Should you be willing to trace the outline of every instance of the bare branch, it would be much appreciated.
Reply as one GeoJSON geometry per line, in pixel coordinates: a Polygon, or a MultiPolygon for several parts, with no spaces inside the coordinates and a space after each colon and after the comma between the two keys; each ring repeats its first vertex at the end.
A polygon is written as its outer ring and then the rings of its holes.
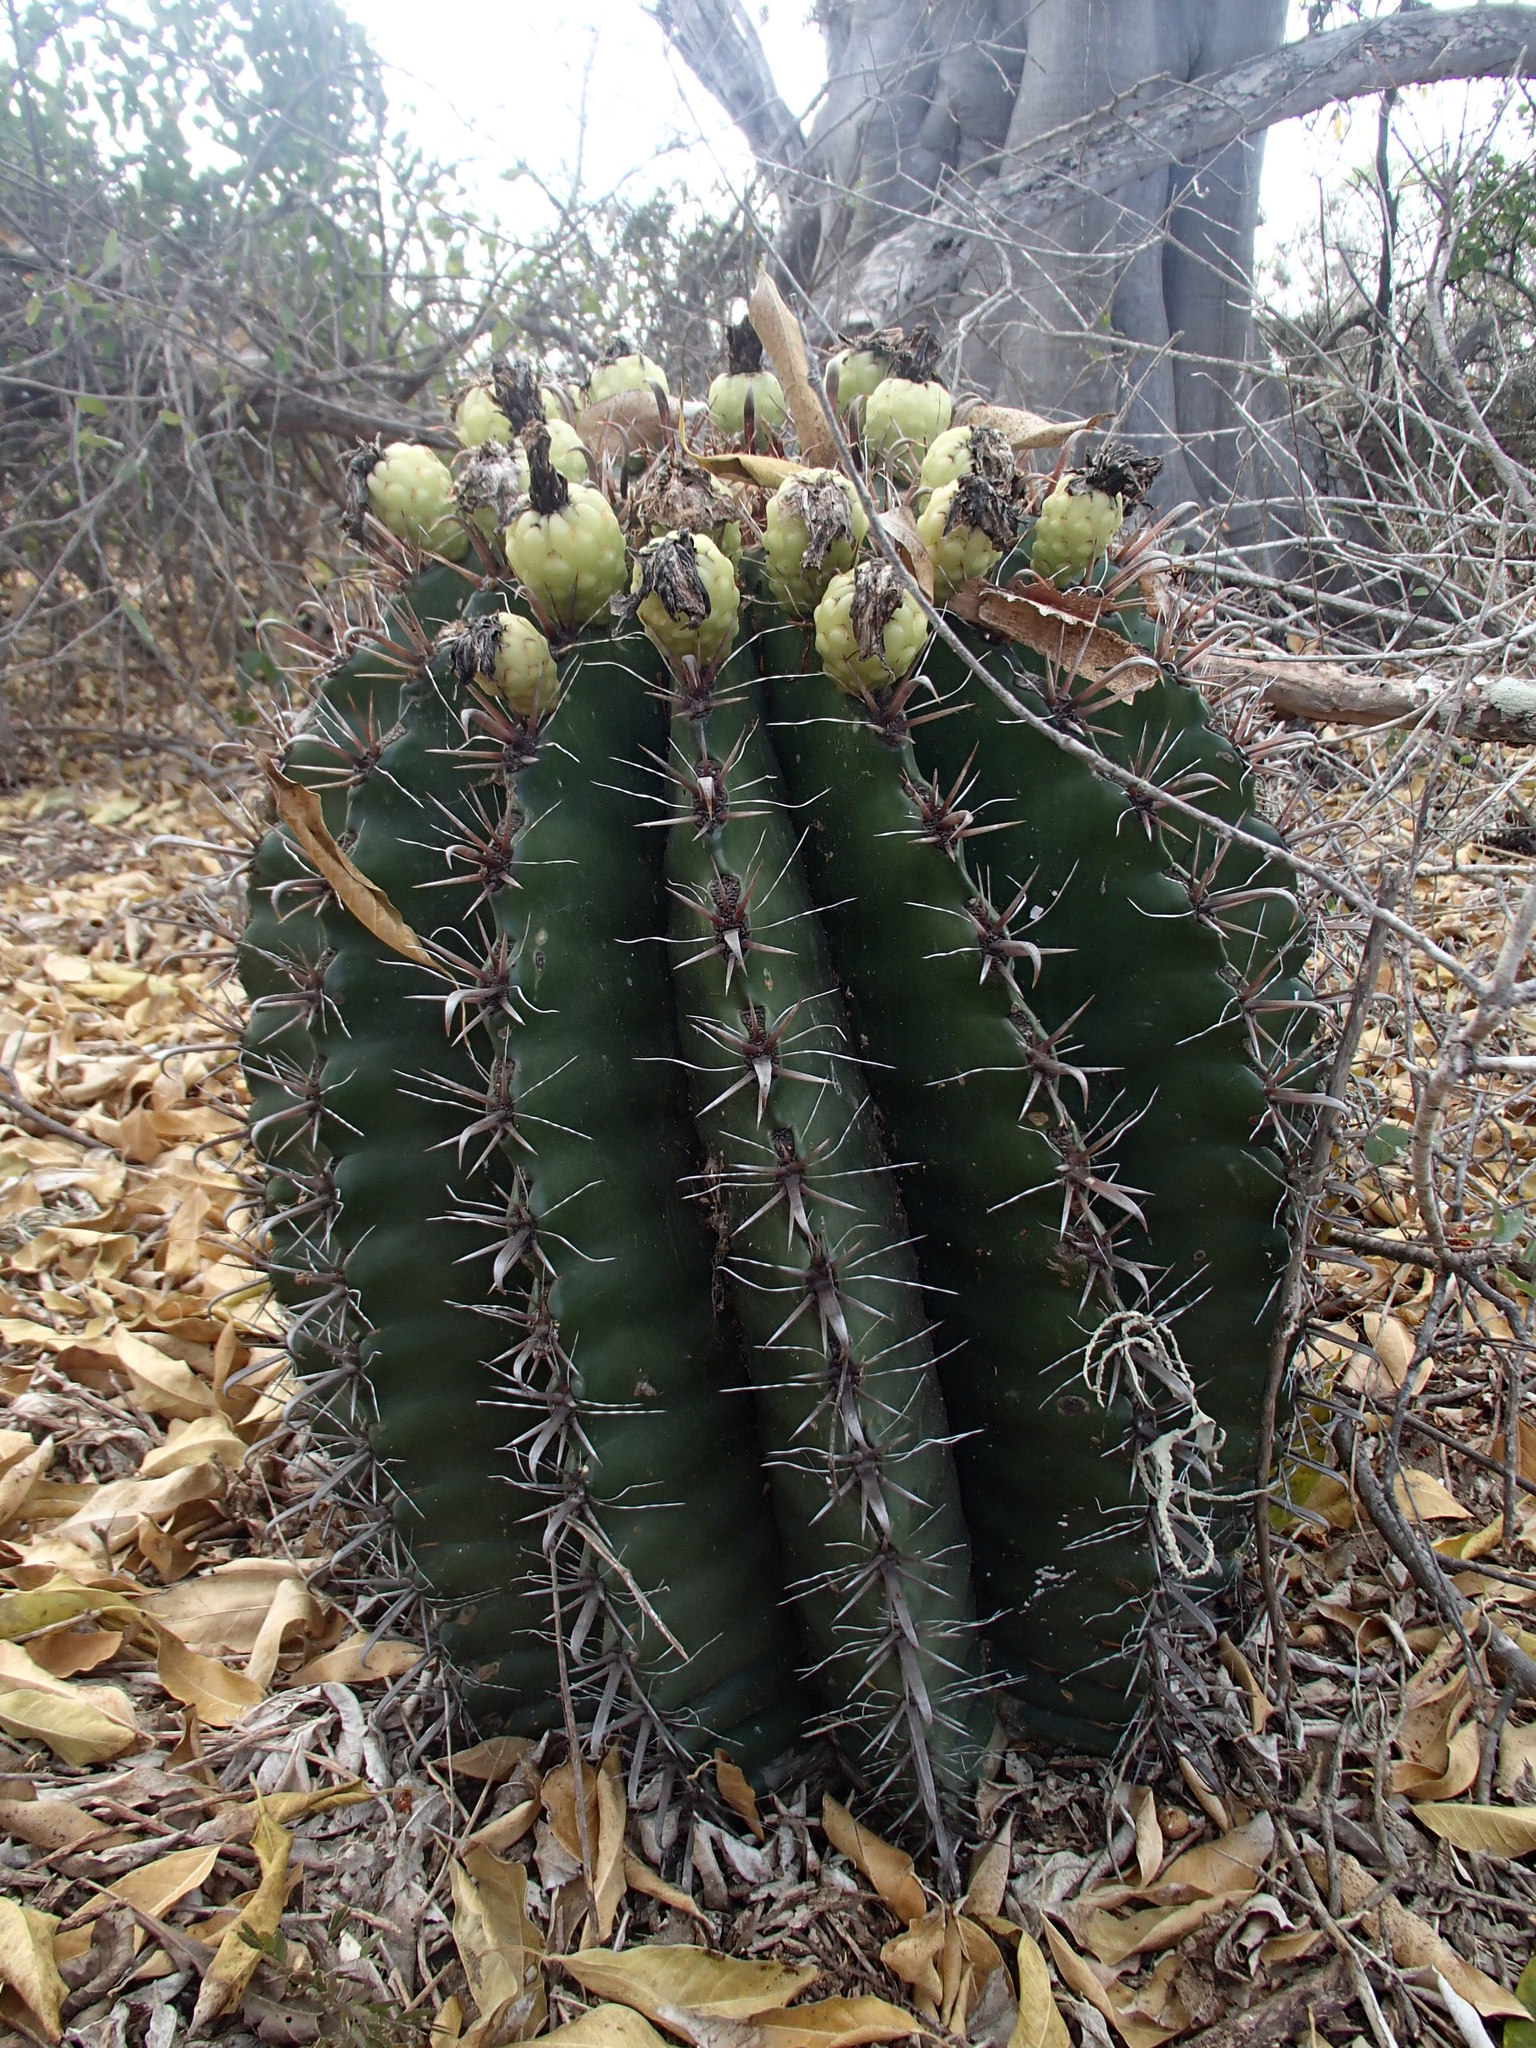
{"type": "Polygon", "coordinates": [[[858,274],[857,302],[883,319],[900,318],[905,308],[945,299],[958,288],[976,246],[997,232],[1015,241],[1050,222],[1090,194],[1113,192],[1170,164],[1189,162],[1284,120],[1312,113],[1329,104],[1397,87],[1463,78],[1530,74],[1536,66],[1536,7],[1482,7],[1402,13],[1295,40],[1278,51],[1181,84],[1157,78],[1032,144],[1026,160],[946,203],[880,244],[858,274]]]}

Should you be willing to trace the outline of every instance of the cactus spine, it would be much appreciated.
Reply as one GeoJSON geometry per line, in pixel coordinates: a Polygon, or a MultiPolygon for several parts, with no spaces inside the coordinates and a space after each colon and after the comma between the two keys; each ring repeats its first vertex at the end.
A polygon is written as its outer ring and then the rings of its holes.
{"type": "MultiPolygon", "coordinates": [[[[275,786],[312,790],[336,844],[404,921],[388,944],[306,868],[293,830],[275,826],[256,855],[246,950],[253,1133],[266,1170],[270,1259],[299,1367],[318,1389],[341,1383],[401,1490],[396,1518],[474,1698],[510,1727],[537,1727],[573,1701],[597,1745],[623,1727],[638,1751],[683,1760],[723,1741],[752,1768],[819,1730],[950,1848],[952,1808],[979,1767],[995,1711],[1070,1742],[1113,1743],[1138,1669],[1154,1702],[1176,1655],[1176,1610],[1221,1571],[1205,1497],[1249,1458],[1283,1229],[1283,1164],[1272,1134],[1300,988],[1295,906],[1278,865],[1234,855],[1005,712],[874,550],[850,481],[807,471],[767,498],[728,494],[674,440],[627,500],[628,557],[610,498],[555,471],[531,370],[498,367],[499,390],[522,392],[532,497],[499,529],[478,515],[502,483],[464,494],[457,569],[398,550],[412,578],[288,743],[275,786]],[[721,541],[756,524],[767,549],[737,566],[721,541]]],[[[1217,816],[1252,823],[1242,763],[1171,668],[1129,703],[973,633],[964,643],[1025,707],[1217,816]]],[[[927,356],[883,337],[883,359],[923,372],[922,402],[890,392],[892,490],[930,447],[923,518],[940,597],[1008,558],[1025,483],[996,435],[947,427],[927,356]]],[[[1115,450],[1083,474],[1119,517],[1147,477],[1115,450]]],[[[1167,657],[1151,620],[1106,609],[1101,624],[1167,657]]]]}

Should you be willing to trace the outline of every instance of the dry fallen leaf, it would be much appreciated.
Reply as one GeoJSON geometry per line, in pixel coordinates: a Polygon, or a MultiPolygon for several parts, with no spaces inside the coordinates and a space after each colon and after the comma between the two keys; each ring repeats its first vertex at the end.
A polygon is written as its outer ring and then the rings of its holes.
{"type": "Polygon", "coordinates": [[[1160,2048],[1180,2030],[1175,2027],[1160,2026],[1131,2015],[1112,1999],[1106,1984],[1088,1961],[1077,1954],[1058,1931],[1047,1921],[1045,1931],[1054,1964],[1068,1989],[1087,2001],[1120,2035],[1128,2048],[1160,2048]]]}
{"type": "Polygon", "coordinates": [[[1070,2048],[1070,2038],[1064,2021],[1056,2004],[1045,1959],[1037,1943],[1027,1932],[1021,1930],[1017,1945],[1018,2015],[1008,2048],[1070,2048]]]}
{"type": "Polygon", "coordinates": [[[1536,1805],[1519,1807],[1432,1801],[1412,1805],[1413,1817],[1428,1830],[1458,1848],[1514,1859],[1536,1852],[1536,1805]]]}
{"type": "Polygon", "coordinates": [[[666,2015],[680,2011],[702,2018],[749,2019],[784,2006],[817,1977],[816,1966],[752,1960],[709,1954],[692,1946],[652,1945],[615,1954],[603,1949],[588,1949],[554,1959],[590,1993],[628,2005],[675,2032],[684,2031],[666,2015]]]}
{"type": "Polygon", "coordinates": [[[1058,664],[1069,675],[1107,686],[1114,698],[1128,698],[1157,681],[1158,672],[1154,658],[1109,629],[1081,615],[1073,593],[1063,593],[1044,583],[1005,590],[981,583],[969,583],[949,598],[947,608],[964,620],[986,627],[1058,664]]]}
{"type": "Polygon", "coordinates": [[[724,1750],[716,1749],[714,1757],[716,1783],[719,1796],[727,1806],[746,1822],[757,1841],[762,1842],[766,1837],[752,1786],[738,1767],[729,1759],[724,1750]]]}
{"type": "Polygon", "coordinates": [[[1436,1476],[1420,1469],[1403,1468],[1394,1477],[1394,1495],[1399,1509],[1407,1516],[1425,1521],[1470,1519],[1470,1511],[1462,1505],[1436,1476]]]}
{"type": "Polygon", "coordinates": [[[960,423],[969,426],[987,426],[1002,434],[1016,452],[1060,446],[1077,433],[1090,430],[1107,416],[1100,414],[1058,422],[1049,421],[1024,409],[1005,406],[978,404],[962,411],[960,423]]]}
{"type": "Polygon", "coordinates": [[[855,1865],[875,1889],[882,1900],[899,1920],[911,1922],[924,1917],[928,1902],[916,1877],[912,1859],[857,1823],[845,1807],[828,1795],[823,1801],[822,1824],[829,1841],[855,1865]]]}
{"type": "Polygon", "coordinates": [[[287,1897],[291,1836],[259,1807],[252,1841],[261,1873],[258,1887],[226,1930],[200,1986],[194,2010],[191,2031],[197,2033],[238,2004],[259,1962],[279,1944],[279,1923],[287,1897]]]}
{"type": "Polygon", "coordinates": [[[463,1862],[450,1861],[449,1872],[454,1908],[453,1936],[479,2015],[478,2027],[470,2031],[507,2040],[530,2039],[540,2031],[547,2015],[540,1964],[543,1952],[542,1940],[526,1911],[527,1873],[523,1865],[501,1861],[482,1847],[467,1850],[463,1862]]]}
{"type": "Polygon", "coordinates": [[[892,2041],[906,2037],[917,2031],[913,2015],[878,1997],[867,1995],[852,1997],[833,1997],[790,2009],[777,2008],[757,2015],[752,2025],[761,2032],[762,2048],[860,2048],[860,2044],[892,2041]]]}
{"type": "Polygon", "coordinates": [[[560,2048],[664,2048],[665,2040],[640,2013],[625,2005],[606,2003],[581,2014],[577,2019],[555,2028],[540,2038],[541,2042],[558,2043],[560,2048]]]}
{"type": "Polygon", "coordinates": [[[109,1760],[138,1745],[142,1739],[131,1700],[120,1688],[102,1685],[83,1686],[55,1679],[18,1644],[0,1642],[0,1728],[21,1738],[42,1740],[65,1764],[81,1765],[109,1760]]]}
{"type": "Polygon", "coordinates": [[[837,467],[838,457],[835,438],[810,380],[804,337],[797,320],[782,298],[765,265],[760,265],[749,307],[749,317],[783,389],[804,462],[819,467],[837,467]]]}
{"type": "Polygon", "coordinates": [[[0,1897],[0,1980],[11,1988],[35,2018],[47,2041],[60,2039],[60,2012],[66,1989],[55,1962],[53,1940],[57,1922],[52,1916],[22,1906],[10,1898],[0,1897]]]}
{"type": "Polygon", "coordinates": [[[431,955],[382,890],[368,880],[340,849],[327,828],[318,795],[283,775],[271,758],[263,756],[260,764],[273,794],[274,805],[302,853],[354,918],[384,946],[421,965],[431,966],[431,955]]]}

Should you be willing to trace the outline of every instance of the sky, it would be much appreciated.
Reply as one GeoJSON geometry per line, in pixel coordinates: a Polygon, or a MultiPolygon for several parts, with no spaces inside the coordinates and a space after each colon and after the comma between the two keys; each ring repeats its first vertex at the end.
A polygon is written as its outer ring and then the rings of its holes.
{"type": "MultiPolygon", "coordinates": [[[[385,65],[394,109],[432,153],[460,161],[481,213],[497,214],[509,228],[528,230],[541,218],[541,200],[527,181],[507,182],[506,167],[521,158],[539,164],[553,185],[579,165],[585,190],[594,195],[622,186],[634,197],[672,183],[699,194],[739,188],[751,172],[750,154],[722,110],[669,51],[643,0],[515,0],[477,13],[471,32],[424,36],[420,0],[343,0],[366,28],[385,65]]],[[[1296,274],[1282,259],[1286,247],[1316,234],[1320,187],[1334,189],[1375,155],[1375,101],[1275,127],[1268,139],[1256,261],[1271,291],[1283,301],[1296,274]]],[[[825,77],[821,32],[811,23],[809,0],[747,0],[782,95],[797,115],[811,111],[825,77]]],[[[1450,85],[1405,93],[1396,120],[1405,143],[1425,143],[1491,106],[1495,87],[1450,85]]],[[[1305,7],[1293,0],[1292,35],[1305,33],[1305,7]]]]}

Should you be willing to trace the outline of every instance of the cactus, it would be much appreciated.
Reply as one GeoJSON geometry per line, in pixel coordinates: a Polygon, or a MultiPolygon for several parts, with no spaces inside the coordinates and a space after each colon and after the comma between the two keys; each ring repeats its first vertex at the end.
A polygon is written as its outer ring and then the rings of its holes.
{"type": "MultiPolygon", "coordinates": [[[[253,1140],[265,1172],[267,1257],[299,1372],[394,1485],[393,1524],[477,1714],[528,1731],[574,1710],[598,1746],[616,1731],[682,1769],[720,1743],[751,1771],[824,1734],[892,1804],[919,1810],[951,1863],[956,1806],[981,1766],[996,1714],[1048,1737],[1107,1748],[1165,1681],[1178,1615],[1218,1583],[1235,1536],[1207,1505],[1250,1464],[1285,1229],[1283,1160],[1273,1129],[1303,1001],[1296,907],[1281,867],[1100,773],[1112,763],[1263,838],[1240,756],[1210,725],[1093,502],[1093,552],[1112,554],[1099,624],[1149,656],[1132,698],[967,628],[958,657],[884,555],[851,480],[813,472],[734,498],[673,440],[626,498],[562,477],[531,402],[523,425],[531,489],[500,539],[466,486],[454,532],[441,479],[417,524],[361,521],[380,452],[349,468],[355,518],[380,557],[381,623],[330,673],[271,773],[280,813],[254,856],[244,950],[253,1140]],[[737,565],[718,540],[737,526],[767,537],[737,565]],[[1040,722],[1021,722],[974,671],[973,661],[1040,722]],[[1049,729],[1069,729],[1100,762],[1058,750],[1049,729]]],[[[996,435],[902,425],[865,490],[894,497],[930,441],[923,522],[939,596],[1011,561],[1027,483],[996,435]]],[[[1115,450],[1067,497],[1125,502],[1147,479],[1115,450]]],[[[436,472],[392,449],[391,478],[436,472]]]]}

